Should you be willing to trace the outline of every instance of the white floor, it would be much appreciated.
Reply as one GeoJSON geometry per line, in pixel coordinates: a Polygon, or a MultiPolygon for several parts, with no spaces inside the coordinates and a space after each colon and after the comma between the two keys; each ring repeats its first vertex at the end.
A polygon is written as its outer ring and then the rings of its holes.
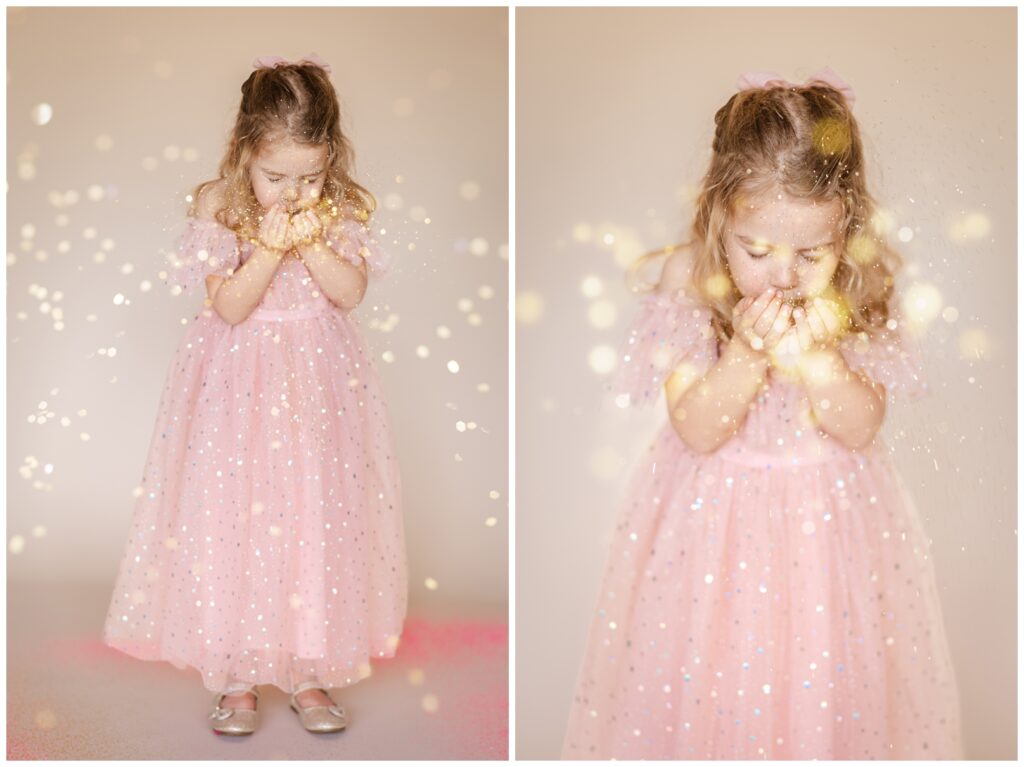
{"type": "Polygon", "coordinates": [[[350,727],[342,733],[314,735],[302,729],[283,692],[273,687],[260,687],[261,727],[253,736],[217,736],[208,726],[213,695],[202,687],[196,670],[179,670],[167,663],[139,661],[101,644],[101,629],[110,593],[109,585],[26,584],[8,583],[7,759],[174,759],[185,760],[212,759],[388,759],[392,760],[449,759],[508,759],[508,666],[507,613],[496,608],[412,608],[397,657],[374,665],[373,675],[359,684],[331,692],[349,713],[350,727]]]}

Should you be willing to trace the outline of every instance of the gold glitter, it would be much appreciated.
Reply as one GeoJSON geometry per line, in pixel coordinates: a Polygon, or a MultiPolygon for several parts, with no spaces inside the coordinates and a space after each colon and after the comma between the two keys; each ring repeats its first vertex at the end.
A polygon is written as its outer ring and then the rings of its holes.
{"type": "Polygon", "coordinates": [[[423,710],[428,713],[436,713],[439,708],[439,701],[436,695],[428,694],[423,696],[421,703],[423,710]]]}
{"type": "Polygon", "coordinates": [[[835,118],[827,117],[816,122],[812,131],[812,144],[819,153],[825,156],[830,156],[846,152],[850,145],[851,135],[848,125],[845,121],[835,118]]]}

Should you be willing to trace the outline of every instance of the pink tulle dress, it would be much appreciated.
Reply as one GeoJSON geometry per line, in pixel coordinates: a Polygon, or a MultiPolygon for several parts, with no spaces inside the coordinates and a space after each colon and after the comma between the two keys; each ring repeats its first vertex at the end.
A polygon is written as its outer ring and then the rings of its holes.
{"type": "MultiPolygon", "coordinates": [[[[324,688],[350,685],[370,674],[370,660],[394,656],[406,611],[407,585],[399,477],[381,386],[353,317],[324,296],[302,261],[292,256],[281,262],[257,309],[242,322],[231,326],[206,304],[185,331],[167,375],[127,543],[104,626],[104,642],[132,656],[199,670],[205,688],[218,691],[268,683],[289,691],[298,681],[317,680],[324,688]]],[[[230,275],[251,257],[254,247],[214,220],[189,218],[172,257],[172,282],[205,297],[206,274],[230,275]]],[[[326,230],[326,243],[345,258],[365,257],[371,278],[388,270],[388,258],[366,228],[355,222],[334,220],[326,230]]]]}
{"type": "MultiPolygon", "coordinates": [[[[692,453],[667,422],[637,467],[613,539],[572,707],[562,757],[568,759],[922,759],[961,758],[958,692],[945,634],[927,535],[880,437],[868,448],[853,452],[814,427],[801,386],[773,370],[739,432],[714,453],[692,453]]],[[[703,374],[719,357],[709,311],[684,295],[661,292],[647,296],[628,336],[611,388],[620,406],[655,403],[670,372],[681,364],[703,374]]],[[[915,397],[926,391],[916,350],[898,327],[874,341],[848,335],[840,348],[848,364],[887,386],[887,398],[915,397]]]]}

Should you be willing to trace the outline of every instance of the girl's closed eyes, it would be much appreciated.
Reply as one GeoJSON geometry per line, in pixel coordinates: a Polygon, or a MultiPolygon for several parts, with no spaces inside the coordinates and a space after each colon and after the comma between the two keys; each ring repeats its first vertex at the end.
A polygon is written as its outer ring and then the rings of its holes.
{"type": "MultiPolygon", "coordinates": [[[[310,184],[315,182],[319,178],[320,174],[318,174],[315,176],[307,177],[303,179],[304,183],[310,184]]],[[[283,177],[278,177],[266,176],[267,180],[273,183],[276,183],[282,180],[283,177]]]]}

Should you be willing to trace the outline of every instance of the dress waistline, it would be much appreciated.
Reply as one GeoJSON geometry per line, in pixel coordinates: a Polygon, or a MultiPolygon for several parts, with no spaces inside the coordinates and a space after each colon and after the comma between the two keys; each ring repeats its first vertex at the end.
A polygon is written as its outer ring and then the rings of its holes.
{"type": "Polygon", "coordinates": [[[285,321],[305,319],[320,316],[325,316],[332,313],[330,305],[324,305],[297,309],[283,310],[261,309],[256,309],[249,315],[249,319],[264,321],[285,321]]]}
{"type": "Polygon", "coordinates": [[[838,449],[833,447],[825,448],[816,453],[797,453],[773,452],[751,449],[743,447],[733,447],[718,451],[717,456],[727,461],[751,467],[762,468],[777,468],[781,469],[798,466],[815,465],[850,457],[856,457],[857,454],[844,449],[838,449]]]}

